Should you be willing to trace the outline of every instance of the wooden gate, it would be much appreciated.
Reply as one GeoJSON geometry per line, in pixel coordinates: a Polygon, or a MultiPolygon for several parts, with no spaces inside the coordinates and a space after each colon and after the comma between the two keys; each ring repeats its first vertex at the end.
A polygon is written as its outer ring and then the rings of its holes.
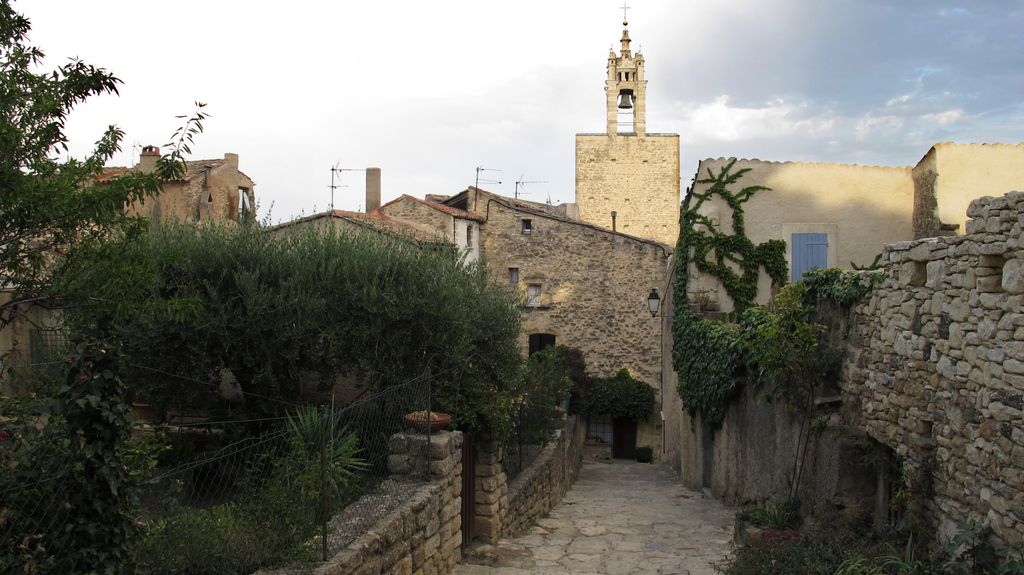
{"type": "Polygon", "coordinates": [[[474,442],[471,434],[463,432],[462,465],[462,505],[461,514],[462,518],[463,550],[467,549],[475,534],[476,473],[475,466],[476,459],[474,442]]]}

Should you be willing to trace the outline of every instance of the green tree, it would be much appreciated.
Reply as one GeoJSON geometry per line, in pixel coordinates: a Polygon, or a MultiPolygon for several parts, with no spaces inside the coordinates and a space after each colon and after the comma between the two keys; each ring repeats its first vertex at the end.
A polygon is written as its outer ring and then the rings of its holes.
{"type": "Polygon", "coordinates": [[[90,154],[83,159],[59,158],[68,151],[68,139],[64,131],[65,121],[72,109],[92,96],[117,92],[120,81],[107,71],[74,59],[50,72],[40,72],[45,53],[28,43],[29,20],[14,11],[9,0],[0,0],[0,285],[11,286],[10,294],[0,300],[0,329],[32,305],[55,308],[85,303],[68,301],[53,290],[53,279],[69,272],[69,257],[81,243],[97,241],[127,226],[143,226],[142,221],[128,216],[124,207],[160,192],[163,181],[180,177],[194,135],[202,130],[202,105],[172,137],[169,153],[160,158],[153,173],[130,172],[97,184],[106,162],[119,151],[123,132],[112,124],[99,138],[90,154]]]}

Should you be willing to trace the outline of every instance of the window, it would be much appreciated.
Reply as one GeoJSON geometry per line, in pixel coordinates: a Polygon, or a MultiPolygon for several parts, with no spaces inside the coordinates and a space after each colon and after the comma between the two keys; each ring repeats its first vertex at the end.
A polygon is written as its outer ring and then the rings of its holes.
{"type": "Polygon", "coordinates": [[[539,333],[529,335],[529,355],[536,353],[548,347],[552,347],[556,345],[556,338],[555,334],[539,333]]]}
{"type": "Polygon", "coordinates": [[[513,267],[508,268],[509,276],[509,283],[515,285],[519,284],[519,268],[513,267]]]}
{"type": "Polygon", "coordinates": [[[613,440],[613,426],[610,416],[605,415],[601,416],[589,416],[587,422],[587,428],[586,441],[600,443],[611,444],[613,440]]]}
{"type": "Polygon", "coordinates": [[[529,284],[527,287],[527,298],[526,305],[531,306],[539,306],[541,303],[541,284],[529,284]]]}
{"type": "Polygon", "coordinates": [[[521,219],[522,225],[522,234],[526,235],[530,235],[532,232],[532,219],[521,219]]]}
{"type": "Polygon", "coordinates": [[[252,208],[249,196],[249,189],[245,187],[239,187],[238,190],[239,200],[238,211],[237,213],[239,221],[244,221],[248,215],[252,212],[252,208]]]}
{"type": "Polygon", "coordinates": [[[467,247],[472,248],[473,242],[473,225],[467,225],[466,238],[467,247]]]}
{"type": "Polygon", "coordinates": [[[792,260],[791,279],[798,282],[808,270],[818,268],[827,268],[828,242],[827,233],[792,233],[792,260]]]}

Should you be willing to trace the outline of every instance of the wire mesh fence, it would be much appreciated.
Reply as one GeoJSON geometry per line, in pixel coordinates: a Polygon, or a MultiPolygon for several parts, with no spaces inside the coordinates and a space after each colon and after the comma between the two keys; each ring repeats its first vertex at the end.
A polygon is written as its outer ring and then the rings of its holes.
{"type": "MultiPolygon", "coordinates": [[[[132,448],[142,457],[156,454],[160,464],[141,479],[132,545],[132,569],[139,574],[204,573],[251,573],[261,568],[321,561],[356,537],[416,486],[388,479],[389,438],[409,429],[402,416],[429,408],[429,383],[421,380],[380,390],[342,408],[308,406],[295,409],[284,417],[239,422],[213,421],[137,426],[132,448]],[[371,522],[365,526],[350,518],[341,523],[336,516],[359,499],[357,514],[371,522]]],[[[17,472],[0,481],[0,572],[62,573],[61,557],[69,540],[63,533],[69,513],[66,491],[79,483],[70,469],[27,469],[33,461],[61,461],[60,445],[46,445],[46,437],[59,437],[59,421],[41,421],[37,418],[19,438],[20,446],[0,445],[0,469],[17,472]]]]}
{"type": "Polygon", "coordinates": [[[502,466],[509,480],[514,478],[533,462],[552,438],[557,429],[561,428],[565,411],[564,404],[557,407],[552,404],[552,400],[539,395],[532,396],[528,395],[523,403],[518,409],[513,419],[511,432],[502,443],[502,466]]]}

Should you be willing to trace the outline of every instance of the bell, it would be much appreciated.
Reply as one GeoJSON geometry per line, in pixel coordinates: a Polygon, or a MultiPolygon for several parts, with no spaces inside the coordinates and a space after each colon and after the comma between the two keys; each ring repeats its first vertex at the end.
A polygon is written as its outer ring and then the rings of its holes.
{"type": "Polygon", "coordinates": [[[632,94],[624,92],[619,94],[619,102],[617,108],[620,109],[633,109],[632,98],[632,94]]]}

